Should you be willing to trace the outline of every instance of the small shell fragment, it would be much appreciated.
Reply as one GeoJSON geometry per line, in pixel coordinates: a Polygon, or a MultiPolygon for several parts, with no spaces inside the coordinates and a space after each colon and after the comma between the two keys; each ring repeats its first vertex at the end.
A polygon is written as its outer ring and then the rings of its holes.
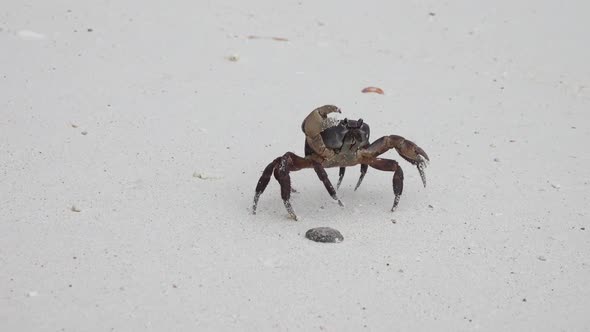
{"type": "Polygon", "coordinates": [[[250,35],[246,37],[249,39],[264,39],[278,41],[285,42],[289,41],[289,39],[282,37],[278,37],[274,36],[270,37],[266,36],[250,35]]]}
{"type": "Polygon", "coordinates": [[[223,177],[218,175],[214,175],[203,172],[196,171],[193,173],[193,177],[196,178],[203,180],[215,180],[222,179],[223,177]]]}
{"type": "Polygon", "coordinates": [[[34,297],[38,296],[38,292],[36,291],[30,291],[26,293],[27,297],[34,297]]]}
{"type": "Polygon", "coordinates": [[[21,30],[17,32],[18,37],[19,37],[25,40],[38,40],[45,39],[45,35],[44,34],[29,30],[21,30]]]}
{"type": "Polygon", "coordinates": [[[375,87],[367,87],[362,90],[362,93],[377,93],[383,95],[384,93],[384,92],[381,88],[375,87]]]}
{"type": "Polygon", "coordinates": [[[236,62],[239,61],[240,57],[238,54],[233,54],[229,56],[228,55],[227,60],[228,60],[232,62],[236,62]]]}

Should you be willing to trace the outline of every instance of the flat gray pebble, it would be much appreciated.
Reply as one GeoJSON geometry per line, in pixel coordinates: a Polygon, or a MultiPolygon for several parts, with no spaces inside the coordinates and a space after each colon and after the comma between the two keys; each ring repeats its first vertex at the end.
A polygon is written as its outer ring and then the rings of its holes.
{"type": "Polygon", "coordinates": [[[341,233],[337,230],[332,228],[326,227],[320,227],[316,228],[312,228],[306,232],[305,236],[309,239],[316,242],[329,243],[337,243],[342,242],[344,238],[341,233]]]}

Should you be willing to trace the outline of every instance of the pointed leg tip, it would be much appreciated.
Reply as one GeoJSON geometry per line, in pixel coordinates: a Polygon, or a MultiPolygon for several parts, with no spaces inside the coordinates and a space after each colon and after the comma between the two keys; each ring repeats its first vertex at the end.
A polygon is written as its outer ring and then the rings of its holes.
{"type": "Polygon", "coordinates": [[[394,201],[393,205],[391,209],[391,212],[394,212],[397,208],[401,197],[400,195],[396,195],[394,201]]]}
{"type": "Polygon", "coordinates": [[[285,206],[288,213],[290,217],[296,221],[297,221],[297,217],[295,213],[289,200],[285,200],[284,203],[285,206]]]}
{"type": "Polygon", "coordinates": [[[337,196],[334,196],[333,198],[336,202],[337,200],[338,205],[342,207],[344,207],[344,205],[341,201],[337,196]]]}

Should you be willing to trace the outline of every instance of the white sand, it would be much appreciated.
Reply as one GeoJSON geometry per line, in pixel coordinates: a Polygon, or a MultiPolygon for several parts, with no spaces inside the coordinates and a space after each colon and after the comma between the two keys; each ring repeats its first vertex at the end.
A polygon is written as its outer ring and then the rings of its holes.
{"type": "MultiPolygon", "coordinates": [[[[589,1],[380,1],[160,1],[3,1],[0,17],[0,331],[278,331],[433,331],[581,331],[590,329],[590,209],[590,129],[589,1]],[[362,118],[371,125],[373,138],[396,133],[416,142],[431,155],[427,188],[422,188],[417,171],[392,151],[386,156],[399,160],[406,173],[404,193],[397,212],[389,213],[393,198],[390,174],[370,169],[360,190],[353,192],[359,169],[349,169],[339,193],[346,207],[335,205],[311,170],[292,174],[293,185],[300,191],[292,200],[301,221],[288,220],[274,178],[260,200],[258,216],[249,214],[254,188],[265,164],[287,151],[303,153],[302,120],[312,108],[329,103],[338,105],[349,118],[362,118]],[[305,230],[322,225],[339,229],[346,239],[341,244],[317,244],[304,238],[305,230]],[[379,86],[386,95],[360,93],[366,86],[379,86]]],[[[338,170],[330,169],[329,175],[335,184],[338,170]]]]}

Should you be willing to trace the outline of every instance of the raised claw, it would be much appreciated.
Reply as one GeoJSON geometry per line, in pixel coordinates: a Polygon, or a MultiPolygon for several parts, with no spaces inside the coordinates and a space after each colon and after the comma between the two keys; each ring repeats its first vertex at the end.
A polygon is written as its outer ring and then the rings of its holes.
{"type": "Polygon", "coordinates": [[[331,113],[341,113],[341,110],[337,107],[333,105],[325,105],[313,110],[304,120],[302,124],[302,130],[305,134],[307,144],[323,159],[321,160],[333,158],[335,154],[332,150],[327,148],[321,135],[323,129],[323,124],[327,118],[327,115],[331,113]]]}
{"type": "Polygon", "coordinates": [[[333,113],[341,113],[341,111],[337,106],[331,105],[325,105],[320,107],[313,111],[317,111],[321,117],[322,116],[324,119],[328,114],[333,113]]]}
{"type": "Polygon", "coordinates": [[[411,141],[405,139],[401,144],[401,145],[398,149],[398,151],[402,157],[411,163],[415,165],[420,162],[429,161],[429,157],[424,150],[411,141]]]}
{"type": "Polygon", "coordinates": [[[404,140],[400,147],[398,151],[403,158],[414,165],[416,165],[422,180],[424,187],[426,187],[426,178],[424,170],[428,164],[429,158],[426,152],[421,148],[414,143],[408,140],[404,140]]]}

